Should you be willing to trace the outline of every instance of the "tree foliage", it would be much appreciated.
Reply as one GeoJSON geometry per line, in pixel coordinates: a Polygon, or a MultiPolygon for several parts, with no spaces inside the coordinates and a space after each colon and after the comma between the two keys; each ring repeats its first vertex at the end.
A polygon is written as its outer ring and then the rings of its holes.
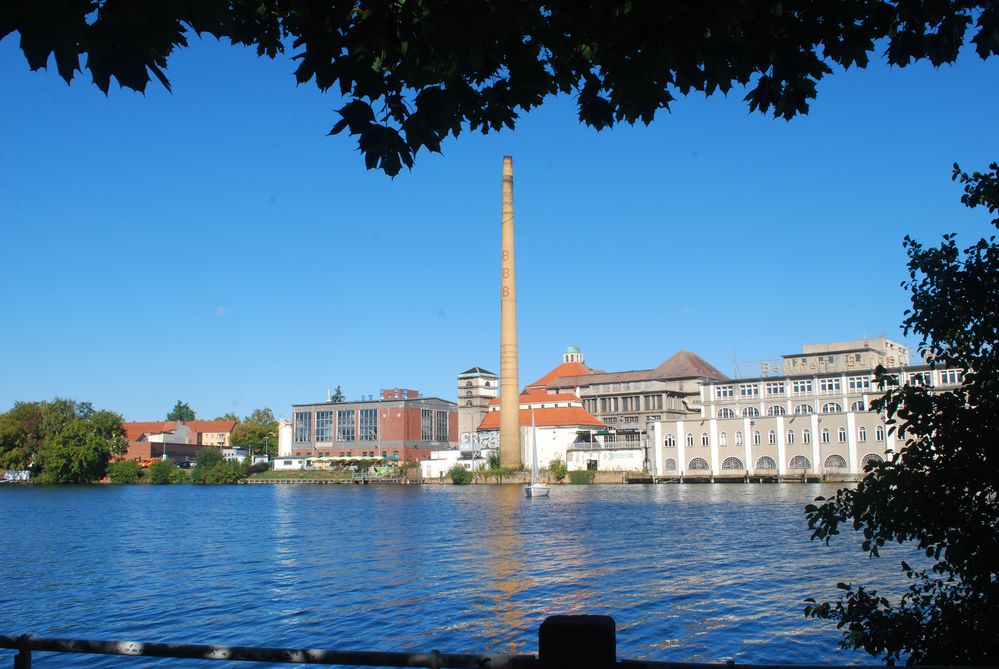
{"type": "Polygon", "coordinates": [[[460,464],[455,464],[448,470],[447,474],[454,485],[466,485],[471,483],[474,475],[460,464]]]}
{"type": "Polygon", "coordinates": [[[556,481],[560,482],[566,478],[568,472],[566,463],[560,457],[555,457],[550,461],[548,469],[556,481]]]}
{"type": "Polygon", "coordinates": [[[172,482],[176,471],[179,471],[175,463],[169,459],[158,460],[151,465],[149,469],[149,475],[150,483],[155,484],[168,484],[172,482]]]}
{"type": "Polygon", "coordinates": [[[343,403],[347,400],[341,386],[337,385],[334,392],[331,397],[331,402],[336,403],[343,403]]]}
{"type": "Polygon", "coordinates": [[[167,61],[176,48],[186,46],[189,32],[204,33],[256,48],[257,54],[273,57],[289,48],[298,64],[295,75],[298,84],[312,82],[323,92],[333,89],[345,99],[331,132],[355,135],[366,166],[395,175],[422,150],[440,153],[443,140],[470,130],[484,133],[514,127],[520,116],[554,94],[575,94],[580,121],[598,129],[620,122],[649,122],[677,98],[697,91],[709,95],[742,86],[749,109],[788,119],[807,112],[820,80],[836,67],[866,67],[878,44],[884,44],[887,63],[901,67],[925,58],[935,65],[954,61],[967,38],[982,59],[999,52],[999,7],[989,0],[884,0],[829,2],[810,0],[716,0],[712,2],[598,2],[510,0],[456,3],[445,0],[372,0],[361,4],[294,0],[158,0],[141,4],[123,0],[0,0],[0,39],[15,31],[30,69],[46,68],[51,58],[67,83],[83,65],[106,94],[113,78],[122,86],[143,92],[153,76],[168,90],[167,61]]]}
{"type": "Polygon", "coordinates": [[[245,420],[237,424],[230,434],[230,443],[234,446],[247,448],[251,454],[261,454],[273,457],[277,455],[278,439],[278,424],[270,408],[266,407],[252,411],[245,420]]]}
{"type": "Polygon", "coordinates": [[[196,414],[192,408],[185,402],[178,400],[174,407],[167,415],[166,420],[171,421],[184,421],[184,422],[196,420],[196,414]]]}
{"type": "MultiPolygon", "coordinates": [[[[928,247],[906,236],[908,278],[902,285],[911,292],[912,309],[906,312],[903,331],[920,336],[919,352],[934,366],[965,369],[963,386],[937,393],[919,383],[893,387],[883,369],[879,371],[888,391],[871,408],[884,412],[904,447],[881,463],[868,465],[864,480],[853,490],[839,490],[833,498],[806,508],[813,539],[828,541],[846,524],[863,533],[863,549],[875,558],[885,543],[912,543],[925,554],[927,566],[901,564],[908,588],[896,599],[864,586],[841,584],[845,592],[837,603],[811,603],[806,609],[807,615],[835,619],[844,633],[843,645],[915,664],[959,664],[992,665],[999,663],[999,454],[999,297],[999,245],[993,235],[960,250],[954,234],[948,233],[939,246],[928,247]]],[[[970,208],[984,206],[993,215],[999,211],[999,165],[991,164],[989,173],[968,175],[954,165],[954,178],[964,185],[963,203],[970,208]]],[[[999,216],[990,222],[999,228],[999,216]]]]}
{"type": "Polygon", "coordinates": [[[130,484],[138,482],[141,476],[142,471],[138,463],[133,460],[123,460],[110,463],[107,468],[107,474],[109,482],[113,484],[130,484]]]}

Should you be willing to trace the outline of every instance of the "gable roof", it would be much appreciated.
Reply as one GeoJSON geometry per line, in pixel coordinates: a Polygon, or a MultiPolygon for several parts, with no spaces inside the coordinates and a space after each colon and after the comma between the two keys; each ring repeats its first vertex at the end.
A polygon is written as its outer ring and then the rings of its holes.
{"type": "Polygon", "coordinates": [[[698,355],[688,351],[680,350],[661,364],[654,370],[659,378],[679,378],[704,377],[722,380],[730,378],[698,355]]]}
{"type": "Polygon", "coordinates": [[[577,362],[563,362],[539,379],[527,386],[529,388],[546,387],[554,381],[561,378],[588,375],[593,371],[583,363],[577,362]]]}
{"type": "MultiPolygon", "coordinates": [[[[531,426],[533,412],[534,422],[537,427],[592,427],[601,428],[607,426],[588,411],[580,407],[559,407],[555,408],[529,409],[520,409],[520,426],[531,426]]],[[[477,430],[498,430],[500,426],[500,412],[494,411],[485,414],[477,430]]]]}
{"type": "Polygon", "coordinates": [[[499,377],[494,373],[477,366],[476,366],[459,374],[457,378],[461,379],[462,378],[480,376],[499,377]]]}
{"type": "MultiPolygon", "coordinates": [[[[173,431],[177,426],[179,421],[149,421],[145,422],[123,422],[128,440],[137,440],[146,434],[155,434],[173,431]]],[[[197,421],[197,420],[183,423],[195,433],[214,432],[231,432],[237,421],[227,420],[197,421]]]]}

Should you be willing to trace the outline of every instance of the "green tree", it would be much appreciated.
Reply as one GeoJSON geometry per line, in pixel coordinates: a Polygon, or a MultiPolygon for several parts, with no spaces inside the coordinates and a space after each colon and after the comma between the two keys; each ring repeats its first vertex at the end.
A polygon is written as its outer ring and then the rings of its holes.
{"type": "Polygon", "coordinates": [[[44,445],[44,438],[42,430],[42,402],[17,402],[10,410],[0,415],[0,468],[21,470],[28,469],[37,462],[38,456],[44,445]]]}
{"type": "Polygon", "coordinates": [[[150,483],[155,484],[167,484],[172,482],[175,472],[179,470],[171,459],[155,461],[149,468],[149,473],[150,483]]]}
{"type": "Polygon", "coordinates": [[[313,82],[322,92],[333,88],[347,100],[330,132],[355,135],[366,165],[394,176],[422,150],[440,153],[443,140],[470,130],[485,133],[515,126],[519,116],[557,93],[576,96],[580,121],[598,129],[622,122],[648,124],[679,97],[693,93],[724,94],[741,85],[749,109],[788,119],[807,111],[821,79],[837,68],[866,67],[874,50],[883,48],[888,64],[902,67],[921,59],[936,65],[954,61],[969,37],[981,59],[999,53],[999,10],[991,0],[940,2],[893,0],[818,3],[805,0],[720,0],[708,3],[637,2],[582,3],[570,1],[492,0],[458,3],[441,0],[372,0],[362,3],[318,3],[302,0],[160,0],[154,4],[87,0],[43,3],[36,0],[0,1],[0,39],[15,31],[30,69],[45,68],[53,55],[57,71],[68,83],[84,62],[95,84],[107,94],[113,77],[123,87],[143,91],[153,75],[169,90],[166,67],[175,48],[187,46],[188,33],[207,34],[251,47],[272,59],[289,45],[294,51],[297,83],[313,82]]]}
{"type": "Polygon", "coordinates": [[[447,474],[454,485],[466,485],[471,483],[474,475],[460,464],[456,464],[448,470],[447,474]]]}
{"type": "Polygon", "coordinates": [[[566,478],[568,472],[566,464],[561,458],[555,457],[550,461],[549,468],[550,473],[555,479],[555,480],[560,482],[566,478]]]}
{"type": "Polygon", "coordinates": [[[233,484],[247,477],[248,473],[245,465],[234,461],[222,461],[205,470],[202,478],[199,482],[205,484],[233,484]]]}
{"type": "Polygon", "coordinates": [[[219,421],[234,421],[238,423],[240,419],[235,413],[230,412],[221,416],[217,416],[214,420],[219,421]]]}
{"type": "Polygon", "coordinates": [[[346,400],[345,395],[341,387],[342,386],[337,385],[334,392],[331,397],[331,402],[336,403],[344,403],[346,400]]]}
{"type": "Polygon", "coordinates": [[[230,434],[230,443],[234,446],[248,448],[251,454],[265,454],[273,457],[277,455],[278,437],[278,422],[262,424],[248,419],[236,425],[230,434]]]}
{"type": "Polygon", "coordinates": [[[138,463],[132,460],[122,460],[108,464],[107,472],[108,478],[111,484],[130,484],[138,482],[141,476],[142,471],[138,463]]]}
{"type": "Polygon", "coordinates": [[[91,483],[99,480],[104,476],[111,453],[112,441],[100,435],[90,422],[82,419],[75,419],[64,427],[56,436],[48,440],[41,455],[42,473],[42,481],[49,483],[91,483]]]}
{"type": "Polygon", "coordinates": [[[264,407],[253,410],[246,418],[245,421],[257,423],[263,425],[267,425],[272,423],[276,424],[277,421],[272,411],[269,407],[264,407]]]}
{"type": "Polygon", "coordinates": [[[211,470],[217,465],[223,462],[223,457],[219,449],[212,447],[205,447],[198,451],[196,455],[195,467],[192,472],[192,480],[196,483],[204,483],[208,477],[211,470]]]}
{"type": "Polygon", "coordinates": [[[174,407],[167,415],[166,420],[171,421],[182,421],[186,422],[196,420],[196,414],[187,403],[178,400],[174,407]]]}
{"type": "MultiPolygon", "coordinates": [[[[841,644],[893,660],[904,658],[911,664],[999,664],[999,464],[999,318],[999,245],[993,235],[960,250],[954,234],[948,233],[939,246],[926,247],[907,236],[904,243],[908,257],[908,280],[902,284],[911,294],[912,307],[903,323],[903,331],[920,336],[919,352],[933,365],[965,369],[963,386],[944,392],[934,392],[919,383],[893,388],[883,369],[878,369],[887,391],[871,408],[883,412],[905,446],[881,463],[867,465],[865,477],[855,489],[838,490],[834,497],[805,508],[813,538],[828,542],[845,524],[863,533],[863,549],[876,558],[885,544],[897,542],[913,545],[925,554],[925,564],[900,563],[907,588],[898,596],[889,596],[863,585],[839,584],[845,592],[836,604],[810,602],[805,615],[834,619],[844,635],[841,644]]],[[[999,166],[993,162],[988,173],[967,175],[954,165],[954,178],[964,185],[963,203],[970,208],[983,206],[994,216],[999,210],[999,166]]],[[[998,216],[990,223],[999,228],[998,216]]]]}

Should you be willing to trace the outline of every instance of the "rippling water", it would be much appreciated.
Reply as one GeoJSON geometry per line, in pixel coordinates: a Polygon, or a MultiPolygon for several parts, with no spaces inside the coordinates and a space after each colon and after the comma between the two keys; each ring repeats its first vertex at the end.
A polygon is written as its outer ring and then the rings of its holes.
{"type": "MultiPolygon", "coordinates": [[[[837,651],[838,634],[831,624],[806,620],[801,613],[805,596],[836,597],[836,581],[896,581],[898,559],[869,560],[858,548],[857,536],[842,536],[828,547],[809,541],[802,508],[817,495],[832,493],[833,485],[560,486],[547,499],[525,500],[519,486],[416,487],[336,486],[231,486],[11,487],[0,489],[0,634],[241,645],[459,652],[537,652],[537,627],[546,616],[561,613],[610,614],[618,621],[618,655],[636,659],[801,663],[869,662],[866,655],[837,651]]],[[[38,667],[221,666],[214,663],[90,656],[35,654],[38,667]]],[[[0,664],[12,655],[0,650],[0,664]]]]}

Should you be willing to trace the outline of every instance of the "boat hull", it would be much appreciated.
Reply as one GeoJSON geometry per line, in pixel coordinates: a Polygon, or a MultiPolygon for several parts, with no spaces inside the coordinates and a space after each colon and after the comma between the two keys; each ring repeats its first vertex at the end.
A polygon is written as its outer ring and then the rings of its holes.
{"type": "Polygon", "coordinates": [[[525,486],[524,490],[526,498],[541,497],[548,497],[550,493],[550,487],[540,484],[533,484],[525,486]]]}

